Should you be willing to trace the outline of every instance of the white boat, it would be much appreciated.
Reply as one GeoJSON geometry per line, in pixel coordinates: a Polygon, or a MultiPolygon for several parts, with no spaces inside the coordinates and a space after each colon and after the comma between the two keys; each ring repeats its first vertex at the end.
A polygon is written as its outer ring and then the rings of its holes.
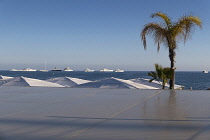
{"type": "Polygon", "coordinates": [[[95,71],[88,68],[87,68],[83,71],[86,72],[93,72],[95,71]]]}
{"type": "Polygon", "coordinates": [[[37,70],[43,72],[48,72],[48,70],[37,70]]]}
{"type": "Polygon", "coordinates": [[[21,70],[14,69],[9,70],[12,71],[19,71],[21,70]]]}
{"type": "Polygon", "coordinates": [[[37,71],[37,70],[29,68],[24,68],[24,69],[20,71],[37,71]]]}
{"type": "Polygon", "coordinates": [[[208,73],[208,71],[206,70],[204,70],[203,73],[208,73]]]}
{"type": "Polygon", "coordinates": [[[68,67],[67,67],[62,71],[74,71],[68,67]]]}
{"type": "Polygon", "coordinates": [[[113,71],[116,72],[124,72],[124,70],[116,69],[118,70],[113,71]]]}
{"type": "Polygon", "coordinates": [[[12,69],[12,70],[9,71],[37,71],[37,70],[29,68],[25,68],[21,70],[12,69]]]}
{"type": "Polygon", "coordinates": [[[103,72],[113,72],[115,70],[110,70],[105,68],[101,70],[98,71],[103,72]]]}
{"type": "Polygon", "coordinates": [[[44,72],[48,72],[48,70],[46,70],[46,59],[45,61],[45,69],[44,70],[40,70],[38,71],[44,72]]]}
{"type": "Polygon", "coordinates": [[[206,71],[206,65],[205,67],[205,71],[204,69],[203,73],[208,73],[207,69],[206,71]]]}

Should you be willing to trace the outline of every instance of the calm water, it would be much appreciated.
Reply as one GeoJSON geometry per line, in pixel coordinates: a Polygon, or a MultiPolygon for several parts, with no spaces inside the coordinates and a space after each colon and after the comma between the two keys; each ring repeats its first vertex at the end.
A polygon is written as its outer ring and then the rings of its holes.
{"type": "MultiPolygon", "coordinates": [[[[0,71],[0,75],[16,77],[21,76],[27,77],[31,78],[42,79],[42,80],[56,77],[61,77],[65,76],[77,78],[80,78],[88,80],[96,80],[105,78],[110,77],[114,77],[124,79],[143,78],[149,78],[151,77],[147,76],[148,71],[127,71],[123,73],[107,72],[109,73],[101,72],[84,72],[80,71],[66,72],[60,71],[62,72],[51,72],[53,71],[45,72],[22,72],[14,71],[16,72],[10,71],[0,71]]],[[[176,84],[182,85],[185,86],[185,89],[190,89],[191,86],[194,90],[201,90],[206,89],[210,87],[210,73],[206,74],[205,74],[201,72],[176,72],[176,84]]]]}

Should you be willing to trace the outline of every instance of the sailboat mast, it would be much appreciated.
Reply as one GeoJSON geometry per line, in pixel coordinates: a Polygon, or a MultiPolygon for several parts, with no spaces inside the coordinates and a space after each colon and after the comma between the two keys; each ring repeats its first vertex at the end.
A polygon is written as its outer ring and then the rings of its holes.
{"type": "Polygon", "coordinates": [[[45,61],[45,72],[46,70],[46,59],[45,61]]]}

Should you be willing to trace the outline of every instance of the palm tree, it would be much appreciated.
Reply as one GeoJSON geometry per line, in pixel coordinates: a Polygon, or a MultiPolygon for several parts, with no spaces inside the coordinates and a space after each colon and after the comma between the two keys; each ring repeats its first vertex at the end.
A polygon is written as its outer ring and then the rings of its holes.
{"type": "Polygon", "coordinates": [[[149,80],[150,84],[153,80],[156,80],[160,82],[161,82],[162,86],[162,89],[165,89],[165,84],[166,84],[169,82],[167,81],[173,78],[173,72],[171,68],[165,67],[160,66],[162,65],[156,64],[155,65],[155,72],[152,71],[148,73],[148,76],[151,76],[152,78],[153,79],[149,80]]]}
{"type": "Polygon", "coordinates": [[[170,18],[167,15],[160,12],[159,12],[151,15],[152,18],[157,17],[161,18],[164,21],[160,23],[150,23],[146,24],[142,30],[141,34],[141,38],[143,42],[144,49],[146,49],[147,46],[146,41],[146,35],[152,35],[152,36],[154,40],[155,44],[157,44],[157,50],[159,51],[161,43],[162,44],[163,44],[167,47],[169,51],[170,67],[173,71],[173,78],[169,81],[170,85],[170,89],[174,89],[175,79],[175,58],[176,54],[175,50],[177,49],[177,42],[181,40],[183,40],[185,44],[186,41],[190,36],[195,26],[202,28],[202,23],[199,17],[193,16],[192,15],[186,16],[181,17],[177,22],[172,22],[170,18]]]}

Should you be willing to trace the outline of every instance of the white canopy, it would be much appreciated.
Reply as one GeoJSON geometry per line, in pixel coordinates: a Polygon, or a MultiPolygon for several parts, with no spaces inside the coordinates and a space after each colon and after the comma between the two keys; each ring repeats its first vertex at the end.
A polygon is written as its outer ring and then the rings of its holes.
{"type": "Polygon", "coordinates": [[[0,85],[4,84],[5,82],[6,84],[6,80],[7,81],[13,78],[13,77],[4,76],[0,75],[0,85]]]}
{"type": "Polygon", "coordinates": [[[13,78],[14,77],[4,76],[0,75],[0,80],[4,80],[13,78]]]}
{"type": "Polygon", "coordinates": [[[54,78],[46,80],[46,81],[56,83],[62,85],[66,87],[71,87],[82,84],[87,83],[92,81],[80,79],[79,78],[65,77],[57,77],[59,78],[54,78]]]}
{"type": "Polygon", "coordinates": [[[20,76],[22,77],[16,77],[11,79],[5,80],[5,83],[1,85],[4,86],[18,86],[23,87],[27,86],[32,87],[65,87],[63,86],[58,84],[45,81],[36,79],[28,78],[24,77],[20,76]]]}
{"type": "Polygon", "coordinates": [[[143,85],[144,84],[135,83],[129,80],[125,80],[117,78],[112,77],[110,78],[106,78],[101,80],[97,80],[92,82],[87,83],[76,86],[74,87],[83,88],[119,88],[136,89],[158,89],[151,86],[143,85]]]}
{"type": "MultiPolygon", "coordinates": [[[[162,89],[162,82],[157,82],[159,81],[153,80],[150,84],[149,80],[151,79],[137,78],[135,79],[130,79],[130,81],[137,83],[146,85],[154,87],[160,89],[162,89]]],[[[175,85],[174,88],[177,89],[182,89],[184,86],[179,85],[175,85]]],[[[168,88],[169,88],[169,84],[166,84],[165,87],[168,88]]]]}

